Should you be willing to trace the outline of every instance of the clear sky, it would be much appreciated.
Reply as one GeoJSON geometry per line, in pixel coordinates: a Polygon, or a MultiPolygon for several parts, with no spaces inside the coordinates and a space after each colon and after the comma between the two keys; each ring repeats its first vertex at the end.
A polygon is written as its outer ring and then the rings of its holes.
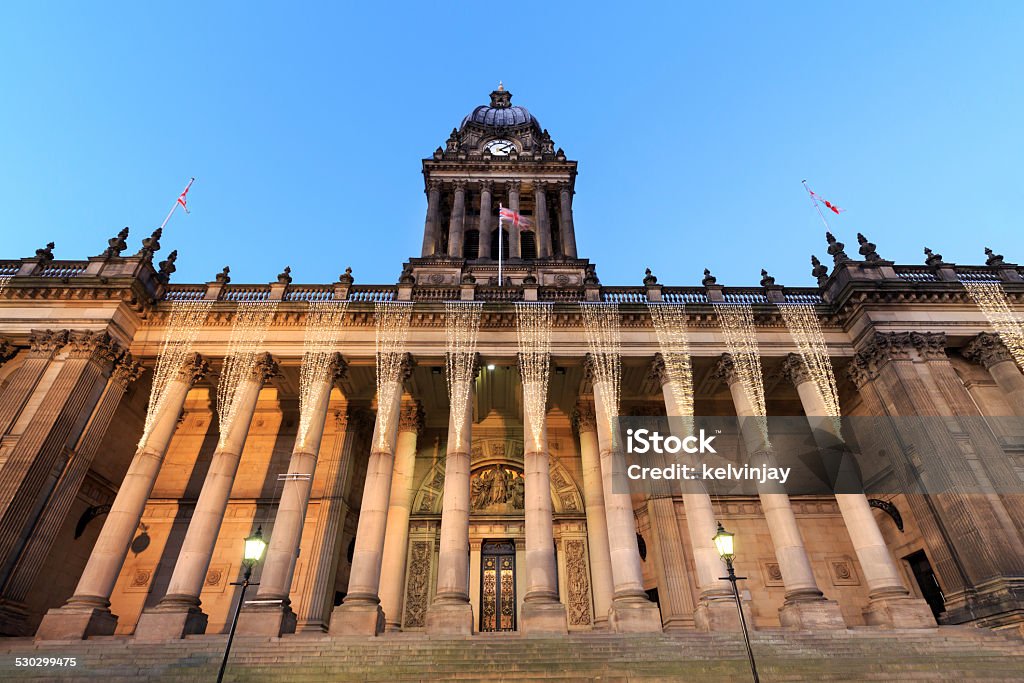
{"type": "Polygon", "coordinates": [[[921,264],[925,245],[957,263],[980,263],[985,245],[1024,263],[1021,210],[1024,200],[1024,2],[669,3],[407,3],[134,3],[4,2],[0,20],[0,258],[22,258],[52,239],[58,259],[95,256],[122,226],[131,226],[130,249],[158,225],[189,177],[195,175],[190,215],[175,214],[161,243],[180,250],[175,282],[206,281],[228,263],[235,282],[269,282],[287,264],[297,282],[331,282],[350,264],[359,283],[394,283],[406,258],[419,255],[425,211],[420,159],[429,155],[474,106],[485,103],[500,78],[579,165],[575,212],[580,255],[594,260],[604,284],[639,284],[647,266],[667,284],[697,285],[706,266],[726,285],[755,285],[764,266],[783,284],[810,285],[810,253],[827,260],[822,226],[799,182],[806,177],[816,191],[849,210],[832,224],[853,255],[859,230],[876,243],[883,258],[921,264]]]}

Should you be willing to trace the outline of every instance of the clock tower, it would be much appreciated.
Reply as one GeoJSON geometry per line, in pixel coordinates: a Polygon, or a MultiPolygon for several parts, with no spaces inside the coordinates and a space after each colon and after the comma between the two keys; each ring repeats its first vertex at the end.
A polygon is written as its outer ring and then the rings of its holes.
{"type": "Polygon", "coordinates": [[[444,147],[438,147],[431,158],[422,161],[427,209],[421,256],[410,260],[403,278],[413,277],[416,285],[454,285],[470,280],[483,285],[497,285],[500,241],[504,285],[517,285],[532,277],[540,287],[581,286],[589,261],[578,259],[572,209],[577,162],[567,159],[563,149],[556,149],[549,133],[525,107],[512,104],[512,94],[500,84],[490,95],[490,104],[476,107],[451,133],[444,147]],[[499,208],[503,206],[519,213],[526,221],[519,227],[505,220],[499,231],[499,208]]]}

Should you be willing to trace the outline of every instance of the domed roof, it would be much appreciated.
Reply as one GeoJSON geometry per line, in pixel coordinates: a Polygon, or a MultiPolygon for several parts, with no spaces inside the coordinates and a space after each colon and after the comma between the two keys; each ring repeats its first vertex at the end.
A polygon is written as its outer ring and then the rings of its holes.
{"type": "Polygon", "coordinates": [[[511,105],[511,93],[504,89],[503,84],[499,84],[499,88],[491,93],[491,105],[483,105],[476,107],[462,122],[462,127],[471,122],[490,127],[512,127],[530,124],[539,127],[539,122],[525,107],[511,105]]]}

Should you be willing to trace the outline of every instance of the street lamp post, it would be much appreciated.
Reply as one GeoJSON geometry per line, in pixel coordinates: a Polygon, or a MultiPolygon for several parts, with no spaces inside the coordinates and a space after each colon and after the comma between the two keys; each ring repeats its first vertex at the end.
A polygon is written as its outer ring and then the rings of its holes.
{"type": "Polygon", "coordinates": [[[726,564],[728,571],[728,577],[719,577],[723,580],[728,580],[731,584],[738,611],[743,638],[754,683],[759,683],[759,678],[751,645],[747,626],[738,589],[737,582],[747,578],[736,576],[733,563],[735,557],[734,534],[726,531],[719,521],[717,532],[713,538],[717,551],[726,564]]]}
{"type": "Polygon", "coordinates": [[[243,588],[233,614],[226,647],[217,678],[217,683],[222,683],[238,621],[240,610],[245,600],[246,589],[250,586],[258,586],[258,582],[250,582],[253,567],[262,557],[267,545],[262,536],[262,528],[261,525],[253,535],[245,539],[243,564],[244,568],[244,574],[242,582],[233,582],[229,585],[239,585],[243,588]]]}

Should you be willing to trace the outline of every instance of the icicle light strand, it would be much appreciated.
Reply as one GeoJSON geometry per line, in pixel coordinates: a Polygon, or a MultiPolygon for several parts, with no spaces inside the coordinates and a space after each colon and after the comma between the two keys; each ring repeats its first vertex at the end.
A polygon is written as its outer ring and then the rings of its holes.
{"type": "Polygon", "coordinates": [[[402,367],[410,329],[413,306],[413,302],[380,301],[375,303],[376,339],[375,337],[378,413],[377,448],[382,449],[387,447],[388,436],[390,432],[389,416],[386,406],[390,406],[395,398],[395,393],[402,390],[402,367]]]}
{"type": "Polygon", "coordinates": [[[523,387],[524,407],[529,419],[535,452],[543,450],[542,433],[546,413],[549,376],[552,320],[551,319],[552,305],[548,303],[534,303],[516,302],[516,314],[521,378],[523,387]]]}
{"type": "Polygon", "coordinates": [[[648,303],[648,305],[657,335],[671,390],[677,409],[681,413],[687,433],[692,433],[694,409],[692,365],[685,306],[674,304],[648,303]]]}
{"type": "Polygon", "coordinates": [[[1000,339],[1010,352],[1019,368],[1024,372],[1024,314],[1016,312],[1012,309],[1008,298],[1000,283],[996,282],[962,281],[970,296],[983,312],[997,332],[1000,339]]]}
{"type": "Polygon", "coordinates": [[[814,383],[834,424],[837,436],[841,429],[841,416],[837,384],[828,352],[828,348],[814,306],[810,304],[783,304],[778,304],[781,314],[814,383]]]}
{"type": "Polygon", "coordinates": [[[601,392],[603,406],[610,419],[614,420],[619,415],[620,387],[620,369],[621,337],[618,305],[614,303],[593,303],[581,302],[580,306],[583,316],[585,332],[594,365],[594,382],[604,385],[601,392]]]}
{"type": "Polygon", "coordinates": [[[239,388],[253,373],[270,324],[276,312],[278,302],[274,301],[239,302],[229,340],[224,365],[218,382],[217,397],[217,407],[220,432],[218,446],[223,447],[237,416],[238,408],[239,388]]]}
{"type": "Polygon", "coordinates": [[[758,422],[765,444],[769,444],[766,416],[767,416],[763,378],[752,308],[749,304],[714,303],[720,321],[727,347],[732,357],[742,388],[758,422]]]}
{"type": "Polygon", "coordinates": [[[191,353],[196,339],[205,322],[213,301],[172,301],[163,343],[157,358],[143,432],[138,444],[139,449],[143,447],[148,439],[165,402],[169,384],[178,374],[191,353]]]}
{"type": "Polygon", "coordinates": [[[330,381],[331,364],[339,343],[347,309],[347,301],[315,301],[309,303],[304,338],[304,351],[300,374],[300,390],[299,394],[300,416],[296,442],[301,448],[306,446],[317,401],[321,395],[323,384],[330,381]]]}
{"type": "Polygon", "coordinates": [[[4,292],[11,279],[11,276],[0,276],[0,295],[4,292]]]}
{"type": "Polygon", "coordinates": [[[475,376],[477,341],[483,302],[448,301],[446,305],[446,365],[450,406],[456,427],[454,448],[458,450],[463,447],[461,426],[465,421],[468,399],[475,376]]]}

